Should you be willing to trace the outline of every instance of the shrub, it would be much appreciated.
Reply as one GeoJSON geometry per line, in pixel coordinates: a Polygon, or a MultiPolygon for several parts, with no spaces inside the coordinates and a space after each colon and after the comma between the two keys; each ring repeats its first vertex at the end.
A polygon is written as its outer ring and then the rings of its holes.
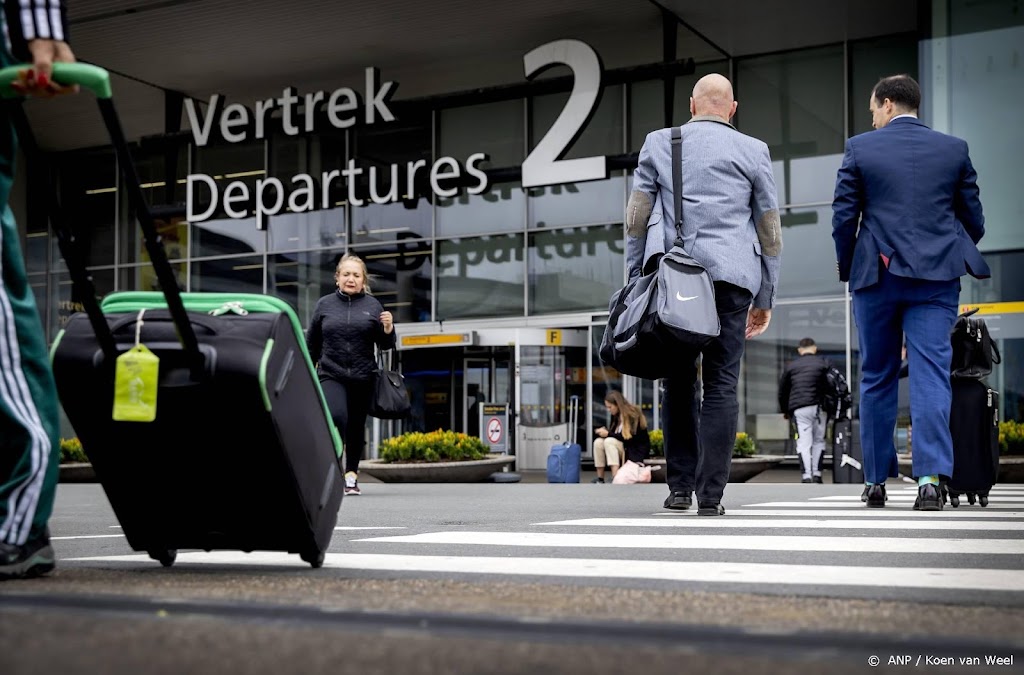
{"type": "Polygon", "coordinates": [[[664,457],[664,439],[663,432],[660,428],[649,432],[651,451],[652,456],[659,457],[664,457]]]}
{"type": "MultiPolygon", "coordinates": [[[[741,432],[737,433],[733,451],[733,457],[747,457],[755,454],[756,450],[754,439],[746,433],[741,432]]],[[[664,457],[664,437],[662,429],[658,429],[649,432],[652,456],[659,457],[664,457]]]]}
{"type": "Polygon", "coordinates": [[[1001,454],[1020,454],[1024,453],[1024,423],[1013,421],[1007,421],[999,423],[999,448],[1001,454]]]}
{"type": "Polygon", "coordinates": [[[62,438],[60,442],[61,456],[60,463],[86,463],[90,461],[84,452],[82,444],[76,436],[68,439],[62,438]]]}
{"type": "Polygon", "coordinates": [[[487,458],[488,452],[481,439],[462,433],[452,431],[439,430],[431,432],[412,432],[386,439],[379,445],[380,457],[386,463],[403,462],[432,462],[474,460],[487,458]]]}
{"type": "Polygon", "coordinates": [[[744,432],[737,432],[733,450],[733,457],[746,457],[754,455],[756,451],[756,446],[753,437],[744,432]]]}

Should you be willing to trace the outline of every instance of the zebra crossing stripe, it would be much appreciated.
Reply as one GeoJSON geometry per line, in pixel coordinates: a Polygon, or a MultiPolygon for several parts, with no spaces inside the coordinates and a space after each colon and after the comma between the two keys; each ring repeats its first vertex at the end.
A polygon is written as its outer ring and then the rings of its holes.
{"type": "Polygon", "coordinates": [[[716,519],[686,518],[667,519],[635,518],[596,518],[543,522],[536,525],[556,526],[607,527],[692,528],[740,528],[825,529],[877,529],[932,530],[1000,531],[1024,531],[1024,522],[990,521],[940,521],[928,519],[878,521],[867,519],[820,519],[816,520],[776,519],[748,519],[733,517],[731,512],[729,517],[716,519]]]}
{"type": "MultiPolygon", "coordinates": [[[[339,570],[420,573],[614,579],[642,579],[702,583],[720,583],[736,585],[781,585],[839,587],[848,586],[859,587],[1010,592],[1024,592],[1024,571],[999,569],[854,566],[708,562],[650,561],[583,558],[548,558],[366,554],[326,554],[323,568],[339,570]]],[[[307,567],[297,556],[278,552],[252,552],[215,551],[211,552],[180,552],[175,565],[237,565],[307,567]]],[[[71,559],[85,562],[152,563],[145,554],[71,559]]]]}
{"type": "MultiPolygon", "coordinates": [[[[776,509],[732,508],[727,509],[728,521],[735,517],[757,516],[790,517],[815,517],[886,518],[906,518],[915,512],[902,508],[868,509],[862,506],[852,508],[845,504],[815,504],[813,508],[780,508],[776,509]],[[816,508],[824,506],[834,508],[816,508]]],[[[947,506],[943,511],[928,514],[928,521],[936,521],[950,519],[965,519],[1024,518],[1024,511],[1006,511],[994,510],[990,507],[983,508],[975,507],[963,507],[956,509],[947,506]]],[[[649,515],[660,518],[696,518],[696,511],[665,511],[649,515]]],[[[795,506],[807,504],[800,502],[783,502],[774,504],[795,506]]],[[[917,527],[921,520],[913,520],[913,527],[917,527]]]]}
{"type": "MultiPolygon", "coordinates": [[[[858,495],[827,496],[810,498],[810,502],[813,504],[820,502],[860,502],[862,498],[858,495]]],[[[896,494],[888,493],[888,502],[908,503],[912,504],[917,498],[917,494],[896,494]]],[[[1001,496],[990,496],[990,505],[993,500],[997,500],[999,504],[1005,506],[1024,507],[1024,502],[1017,498],[1009,500],[1001,496]]]]}
{"type": "MultiPolygon", "coordinates": [[[[862,515],[878,516],[883,513],[897,512],[905,516],[915,512],[911,511],[912,501],[896,504],[890,504],[884,509],[871,509],[869,514],[857,496],[843,503],[831,502],[782,501],[745,504],[744,507],[792,508],[794,514],[798,514],[797,508],[806,508],[810,506],[816,509],[826,508],[843,509],[849,509],[856,504],[862,515]]],[[[968,506],[962,506],[957,510],[948,505],[942,512],[929,512],[929,515],[940,515],[944,516],[950,513],[965,513],[976,509],[978,513],[987,513],[991,518],[994,514],[999,516],[1019,512],[1004,510],[1021,508],[1024,504],[1017,503],[1013,504],[1001,501],[991,501],[988,507],[968,506]]],[[[662,515],[673,515],[666,512],[662,515]]],[[[731,510],[727,513],[732,514],[731,510]]]]}
{"type": "Polygon", "coordinates": [[[359,542],[497,546],[512,547],[671,549],[676,550],[728,550],[867,553],[921,553],[974,555],[989,554],[1024,555],[1024,540],[973,538],[969,539],[927,538],[776,536],[596,534],[465,531],[443,531],[408,535],[385,536],[351,540],[359,542]]]}

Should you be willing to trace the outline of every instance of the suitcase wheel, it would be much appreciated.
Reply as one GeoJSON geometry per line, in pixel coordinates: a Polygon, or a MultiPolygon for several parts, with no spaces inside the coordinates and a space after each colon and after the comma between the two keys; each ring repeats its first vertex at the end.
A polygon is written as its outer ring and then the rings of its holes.
{"type": "Polygon", "coordinates": [[[979,503],[981,507],[987,507],[989,503],[989,499],[987,495],[983,495],[979,496],[979,503]]]}
{"type": "Polygon", "coordinates": [[[323,564],[325,557],[324,552],[318,551],[313,551],[315,552],[304,553],[300,555],[301,559],[305,562],[309,563],[313,569],[319,569],[323,564]]]}
{"type": "Polygon", "coordinates": [[[960,504],[959,496],[954,494],[950,494],[950,503],[953,508],[958,508],[960,504]]]}
{"type": "Polygon", "coordinates": [[[176,560],[177,550],[173,549],[167,549],[163,550],[149,550],[148,555],[153,559],[159,562],[164,567],[171,567],[176,560]]]}

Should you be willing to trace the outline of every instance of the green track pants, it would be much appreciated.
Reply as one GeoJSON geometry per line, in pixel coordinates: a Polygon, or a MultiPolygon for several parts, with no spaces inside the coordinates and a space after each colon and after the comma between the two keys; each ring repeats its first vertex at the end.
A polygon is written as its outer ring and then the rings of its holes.
{"type": "Polygon", "coordinates": [[[58,399],[47,350],[46,339],[31,287],[28,282],[16,225],[8,204],[16,159],[15,137],[7,112],[0,107],[0,290],[0,541],[20,545],[42,533],[51,514],[59,472],[60,434],[58,399]]]}

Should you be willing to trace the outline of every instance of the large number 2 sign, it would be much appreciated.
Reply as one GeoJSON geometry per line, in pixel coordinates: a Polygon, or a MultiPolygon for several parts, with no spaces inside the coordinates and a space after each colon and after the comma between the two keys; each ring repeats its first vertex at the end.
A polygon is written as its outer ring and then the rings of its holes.
{"type": "Polygon", "coordinates": [[[522,184],[524,188],[603,179],[608,177],[606,156],[596,156],[566,160],[560,158],[580,134],[594,113],[601,92],[602,64],[597,54],[589,45],[577,40],[566,39],[545,44],[532,50],[524,56],[525,76],[531,79],[549,67],[561,64],[567,65],[573,71],[574,83],[568,101],[555,122],[522,164],[522,184]]]}

